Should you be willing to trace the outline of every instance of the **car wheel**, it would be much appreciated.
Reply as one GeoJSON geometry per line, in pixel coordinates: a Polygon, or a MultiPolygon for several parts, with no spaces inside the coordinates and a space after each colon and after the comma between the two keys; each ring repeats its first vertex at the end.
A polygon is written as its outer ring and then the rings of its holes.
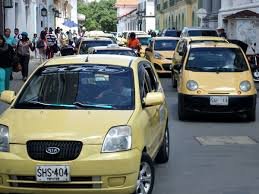
{"type": "Polygon", "coordinates": [[[144,153],[143,154],[141,160],[140,168],[139,171],[139,175],[138,177],[136,190],[134,194],[151,194],[153,189],[154,183],[155,174],[153,161],[152,160],[148,154],[144,153]]]}
{"type": "Polygon", "coordinates": [[[247,120],[252,122],[256,121],[256,110],[253,108],[252,110],[247,112],[247,120]]]}
{"type": "Polygon", "coordinates": [[[175,76],[173,72],[171,75],[172,78],[172,82],[173,88],[177,88],[177,79],[176,81],[175,76]]]}
{"type": "Polygon", "coordinates": [[[181,96],[179,94],[178,96],[178,117],[180,121],[182,121],[186,120],[188,115],[187,114],[186,110],[184,108],[184,103],[181,96]]]}
{"type": "Polygon", "coordinates": [[[168,162],[169,158],[170,149],[169,132],[168,126],[167,125],[165,131],[163,141],[161,145],[160,149],[157,155],[155,160],[156,160],[157,163],[164,163],[168,162]]]}

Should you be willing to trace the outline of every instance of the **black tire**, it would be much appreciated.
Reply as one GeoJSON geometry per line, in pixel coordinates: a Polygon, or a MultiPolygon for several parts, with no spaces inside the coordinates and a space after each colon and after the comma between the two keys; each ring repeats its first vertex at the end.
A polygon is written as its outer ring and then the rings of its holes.
{"type": "Polygon", "coordinates": [[[161,145],[160,149],[155,159],[156,162],[162,164],[160,163],[164,163],[168,162],[170,153],[170,145],[169,130],[167,125],[165,131],[163,141],[161,145]]]}
{"type": "Polygon", "coordinates": [[[188,117],[187,111],[184,109],[184,103],[182,98],[179,94],[178,96],[178,117],[180,121],[185,121],[188,117]]]}
{"type": "Polygon", "coordinates": [[[173,88],[177,88],[177,79],[176,81],[175,76],[173,72],[171,73],[172,83],[173,88]]]}
{"type": "Polygon", "coordinates": [[[256,109],[255,108],[251,110],[252,111],[247,112],[247,120],[252,122],[256,121],[256,109]]]}
{"type": "Polygon", "coordinates": [[[137,183],[136,192],[135,190],[134,194],[144,194],[144,192],[141,192],[141,188],[144,189],[143,185],[144,186],[148,186],[147,185],[150,180],[150,185],[147,189],[145,193],[147,194],[151,194],[153,189],[155,177],[155,171],[153,162],[149,155],[145,153],[142,154],[142,155],[140,167],[138,181],[137,179],[137,183]],[[149,170],[148,168],[147,171],[150,172],[150,176],[148,176],[148,173],[140,174],[142,173],[141,171],[143,167],[143,165],[145,165],[149,166],[149,170]],[[148,182],[146,177],[150,177],[149,181],[148,182]],[[142,180],[141,179],[142,176],[145,180],[146,181],[142,180]],[[142,184],[142,188],[141,186],[142,184]]]}

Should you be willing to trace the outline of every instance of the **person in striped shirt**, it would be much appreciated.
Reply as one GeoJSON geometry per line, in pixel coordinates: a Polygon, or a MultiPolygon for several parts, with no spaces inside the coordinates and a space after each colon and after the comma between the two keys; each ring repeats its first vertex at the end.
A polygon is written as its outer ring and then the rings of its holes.
{"type": "Polygon", "coordinates": [[[58,49],[57,42],[57,38],[55,34],[54,35],[53,30],[50,26],[48,33],[46,34],[47,44],[47,49],[46,54],[48,59],[53,58],[54,54],[55,53],[56,53],[58,49]]]}

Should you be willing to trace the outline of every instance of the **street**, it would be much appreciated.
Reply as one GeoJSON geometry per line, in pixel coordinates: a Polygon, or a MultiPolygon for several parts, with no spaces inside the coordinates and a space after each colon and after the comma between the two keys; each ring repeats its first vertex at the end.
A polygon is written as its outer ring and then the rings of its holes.
{"type": "MultiPolygon", "coordinates": [[[[191,121],[183,122],[179,122],[177,114],[177,95],[176,90],[172,88],[170,78],[161,78],[166,95],[168,106],[170,113],[170,117],[169,121],[171,146],[170,159],[168,163],[163,165],[156,165],[156,178],[153,194],[246,194],[258,194],[259,188],[259,145],[256,143],[259,142],[259,132],[258,130],[259,116],[256,122],[246,122],[239,117],[215,116],[208,117],[206,116],[198,116],[191,121]],[[213,136],[209,139],[203,138],[204,141],[199,142],[202,138],[208,136],[213,136]],[[238,140],[234,141],[233,137],[240,136],[238,140]],[[202,145],[203,143],[211,144],[215,144],[215,141],[217,145],[202,145]],[[211,138],[219,137],[217,141],[211,138]]],[[[19,73],[14,74],[15,79],[10,86],[17,91],[22,84],[19,73]]],[[[30,65],[30,72],[38,65],[38,60],[33,60],[30,65]]],[[[7,106],[1,102],[0,107],[1,114],[7,106]]],[[[257,115],[259,115],[258,106],[257,107],[257,115]]]]}
{"type": "Polygon", "coordinates": [[[198,117],[188,122],[179,122],[177,114],[177,94],[175,89],[172,89],[171,80],[167,78],[162,78],[163,87],[167,96],[167,101],[170,114],[170,133],[171,147],[169,163],[162,165],[156,165],[156,179],[155,183],[154,194],[240,194],[258,194],[259,188],[259,146],[256,142],[259,142],[259,113],[257,104],[257,122],[246,122],[237,117],[233,118],[224,116],[215,118],[214,116],[209,118],[205,116],[198,117]],[[221,140],[222,145],[201,145],[195,138],[204,136],[228,136],[221,140]],[[241,136],[245,140],[232,145],[223,142],[231,136],[241,136]],[[250,143],[255,141],[254,145],[250,143]]]}

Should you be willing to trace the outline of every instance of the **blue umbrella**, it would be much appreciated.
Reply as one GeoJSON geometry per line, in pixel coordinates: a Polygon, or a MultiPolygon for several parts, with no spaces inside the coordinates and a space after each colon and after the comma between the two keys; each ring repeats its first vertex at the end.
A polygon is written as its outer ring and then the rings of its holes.
{"type": "Polygon", "coordinates": [[[65,26],[70,27],[68,28],[76,27],[79,25],[75,23],[75,22],[71,20],[67,20],[62,24],[65,26]]]}

